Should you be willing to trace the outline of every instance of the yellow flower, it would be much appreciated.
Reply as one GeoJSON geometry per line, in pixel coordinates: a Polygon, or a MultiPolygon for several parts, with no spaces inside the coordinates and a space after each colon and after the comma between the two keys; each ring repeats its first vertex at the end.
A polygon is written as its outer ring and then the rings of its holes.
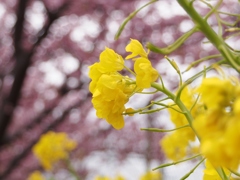
{"type": "Polygon", "coordinates": [[[216,110],[209,110],[202,113],[197,116],[193,122],[193,125],[195,129],[202,140],[203,139],[210,138],[214,136],[217,136],[219,132],[223,132],[225,127],[225,123],[227,123],[227,115],[224,111],[215,109],[216,110]],[[214,134],[217,133],[217,135],[214,134]]]}
{"type": "Polygon", "coordinates": [[[45,180],[44,175],[43,177],[40,171],[33,171],[35,172],[31,173],[27,180],[45,180]]]}
{"type": "Polygon", "coordinates": [[[134,66],[134,70],[136,74],[136,85],[140,88],[147,88],[151,87],[151,83],[157,80],[158,76],[159,76],[157,70],[152,67],[151,63],[148,59],[141,57],[135,60],[134,66]]]}
{"type": "Polygon", "coordinates": [[[115,128],[120,130],[124,125],[123,113],[125,110],[125,104],[128,100],[129,97],[132,93],[136,86],[132,82],[133,80],[126,76],[122,76],[118,71],[121,71],[124,67],[124,61],[122,57],[111,49],[107,48],[100,54],[100,62],[94,64],[89,67],[89,76],[92,81],[90,82],[89,89],[93,96],[92,101],[93,105],[96,110],[96,113],[99,118],[103,118],[115,128]]]}
{"type": "Polygon", "coordinates": [[[116,180],[125,180],[125,178],[123,176],[119,175],[118,175],[113,179],[116,180]]]}
{"type": "Polygon", "coordinates": [[[104,51],[100,54],[100,69],[99,69],[101,73],[105,73],[112,72],[121,71],[123,69],[124,65],[124,61],[122,57],[113,50],[106,47],[104,51]]]}
{"type": "Polygon", "coordinates": [[[153,171],[148,171],[148,172],[140,177],[140,180],[161,180],[162,178],[162,177],[161,173],[156,171],[152,172],[153,171]]]}
{"type": "Polygon", "coordinates": [[[240,115],[240,97],[238,97],[235,101],[233,107],[233,111],[236,115],[240,115]]]}
{"type": "Polygon", "coordinates": [[[44,176],[42,175],[40,171],[34,171],[34,173],[33,171],[27,179],[28,180],[45,180],[44,176]]]}
{"type": "Polygon", "coordinates": [[[133,54],[128,55],[126,58],[126,59],[130,59],[135,57],[139,55],[140,56],[146,58],[147,58],[147,54],[148,55],[146,51],[144,49],[142,45],[138,40],[132,39],[131,39],[130,43],[125,47],[127,48],[125,48],[127,52],[131,52],[133,54]]]}
{"type": "Polygon", "coordinates": [[[124,77],[119,74],[111,74],[109,75],[105,74],[100,77],[98,82],[97,83],[95,92],[94,92],[92,101],[93,105],[97,112],[96,112],[98,117],[106,119],[108,123],[110,123],[113,127],[117,129],[121,129],[124,125],[124,121],[122,113],[125,111],[125,104],[128,100],[129,96],[124,89],[128,88],[123,78],[124,77]]]}
{"type": "Polygon", "coordinates": [[[240,161],[240,154],[238,150],[240,147],[239,143],[240,135],[239,129],[240,127],[240,123],[236,115],[227,113],[222,110],[215,110],[217,109],[211,111],[209,110],[206,112],[197,116],[193,123],[193,125],[199,136],[201,140],[200,150],[203,155],[211,161],[214,166],[222,166],[227,167],[235,170],[238,166],[240,161]]]}
{"type": "Polygon", "coordinates": [[[94,91],[96,87],[96,85],[98,81],[102,74],[102,72],[100,72],[100,65],[101,67],[100,63],[94,63],[93,65],[89,66],[89,77],[93,80],[90,82],[89,89],[91,93],[94,93],[94,91]]]}
{"type": "Polygon", "coordinates": [[[96,84],[101,76],[104,74],[115,73],[122,70],[124,66],[124,61],[122,57],[118,54],[113,51],[113,50],[106,47],[104,51],[100,54],[100,62],[96,63],[92,64],[94,65],[89,66],[89,76],[91,79],[92,80],[89,86],[89,89],[91,93],[94,93],[95,87],[96,89],[96,84]]]}
{"type": "Polygon", "coordinates": [[[110,180],[110,178],[106,176],[98,176],[93,179],[95,180],[110,180]]]}
{"type": "Polygon", "coordinates": [[[240,130],[240,124],[239,119],[240,111],[239,104],[240,106],[238,83],[236,82],[233,83],[230,79],[226,79],[222,80],[218,78],[205,78],[202,83],[198,89],[198,92],[200,92],[200,100],[206,108],[202,110],[202,112],[198,114],[193,122],[193,126],[201,139],[201,143],[200,150],[203,155],[210,160],[213,165],[217,167],[221,166],[235,170],[238,168],[240,161],[240,154],[238,150],[240,147],[239,143],[240,135],[239,128],[240,130]]]}
{"type": "Polygon", "coordinates": [[[188,140],[187,138],[183,136],[183,132],[186,132],[182,129],[174,131],[172,134],[171,134],[164,136],[160,142],[160,145],[164,153],[167,157],[168,158],[175,161],[180,160],[186,156],[187,154],[188,140]]]}
{"type": "Polygon", "coordinates": [[[232,100],[234,93],[234,87],[230,80],[226,79],[223,80],[216,77],[212,77],[214,78],[207,78],[203,79],[202,83],[198,89],[197,91],[200,93],[202,102],[208,107],[206,108],[212,108],[212,109],[220,107],[224,107],[229,105],[231,100],[232,100]]]}
{"type": "MultiPolygon", "coordinates": [[[[203,180],[222,180],[221,178],[215,169],[209,161],[210,160],[206,160],[205,164],[206,168],[204,171],[204,173],[203,180]]],[[[223,168],[224,171],[227,176],[229,176],[230,175],[230,171],[226,170],[228,169],[223,168]]]]}
{"type": "Polygon", "coordinates": [[[57,133],[50,131],[45,134],[43,134],[38,142],[37,142],[33,148],[33,152],[35,155],[39,160],[43,167],[47,170],[51,170],[54,164],[60,160],[67,159],[68,157],[69,152],[76,148],[76,142],[68,138],[66,133],[57,133]]]}
{"type": "Polygon", "coordinates": [[[229,157],[226,161],[225,166],[231,168],[229,169],[237,170],[238,167],[240,162],[240,151],[239,153],[240,145],[239,141],[240,137],[240,130],[239,132],[240,127],[240,123],[238,113],[237,115],[229,119],[229,123],[227,125],[227,129],[226,127],[224,138],[225,136],[225,146],[224,148],[228,157],[229,157]]]}

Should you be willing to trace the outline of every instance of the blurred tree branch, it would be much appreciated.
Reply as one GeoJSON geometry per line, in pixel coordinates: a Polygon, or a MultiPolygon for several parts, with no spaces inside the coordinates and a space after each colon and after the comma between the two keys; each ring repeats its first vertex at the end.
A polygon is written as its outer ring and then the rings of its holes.
{"type": "Polygon", "coordinates": [[[41,135],[47,132],[55,127],[65,120],[65,119],[69,114],[70,111],[74,108],[78,108],[82,105],[84,104],[84,100],[82,100],[71,106],[64,111],[62,115],[53,122],[44,128],[37,138],[30,143],[24,148],[23,152],[18,155],[13,159],[11,161],[4,172],[0,175],[0,179],[6,179],[7,175],[13,171],[18,165],[23,158],[24,158],[31,152],[32,148],[39,139],[41,135]]]}
{"type": "Polygon", "coordinates": [[[51,12],[47,9],[48,19],[47,24],[40,30],[37,36],[37,40],[29,51],[25,51],[21,46],[21,42],[23,35],[23,27],[25,19],[24,17],[28,1],[19,1],[18,8],[17,17],[18,17],[15,25],[14,32],[14,41],[15,51],[13,59],[15,59],[16,63],[15,68],[13,73],[14,79],[9,95],[3,100],[2,106],[0,110],[0,146],[4,144],[4,138],[6,130],[11,122],[12,117],[14,109],[16,106],[20,97],[21,91],[26,74],[28,68],[31,63],[31,59],[34,53],[36,48],[47,35],[50,28],[52,24],[68,6],[69,3],[64,3],[56,12],[51,12]]]}

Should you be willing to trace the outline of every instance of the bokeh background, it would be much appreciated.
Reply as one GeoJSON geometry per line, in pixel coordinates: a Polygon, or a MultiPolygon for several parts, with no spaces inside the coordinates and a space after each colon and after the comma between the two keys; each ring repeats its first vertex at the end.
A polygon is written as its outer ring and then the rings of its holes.
{"type": "MultiPolygon", "coordinates": [[[[152,127],[161,128],[172,128],[167,111],[159,112],[149,115],[137,115],[125,118],[125,127],[121,130],[115,130],[103,120],[97,118],[91,103],[91,95],[88,90],[89,81],[88,72],[88,66],[98,61],[99,55],[106,46],[111,48],[124,57],[126,56],[125,47],[131,38],[137,39],[144,44],[149,41],[160,47],[165,47],[171,44],[184,33],[194,27],[191,20],[175,0],[161,0],[143,9],[128,23],[119,39],[114,41],[114,36],[123,20],[132,12],[148,2],[139,0],[6,0],[0,0],[0,7],[0,157],[0,180],[24,180],[33,170],[42,170],[42,168],[32,153],[31,149],[42,134],[50,130],[58,132],[66,132],[70,137],[78,142],[78,147],[71,155],[71,161],[73,165],[83,179],[92,180],[97,175],[103,175],[114,176],[119,173],[131,180],[138,179],[141,174],[166,161],[158,141],[165,135],[161,133],[152,133],[141,131],[140,128],[152,127]]],[[[190,63],[202,57],[216,53],[216,49],[208,42],[201,33],[195,33],[176,51],[168,56],[179,64],[181,70],[185,70],[190,63]]],[[[162,55],[151,52],[149,56],[153,65],[161,74],[167,87],[174,91],[178,85],[178,76],[162,55]]],[[[165,179],[177,179],[186,173],[191,165],[185,163],[172,169],[167,168],[161,171],[165,179]]],[[[138,108],[145,106],[153,99],[162,98],[161,94],[144,96],[137,96],[131,99],[127,106],[138,108]]],[[[238,14],[240,10],[238,0],[224,0],[222,10],[238,14]]],[[[70,179],[69,174],[60,165],[54,172],[56,179],[70,179]]],[[[199,1],[195,1],[195,5],[198,11],[204,15],[210,9],[199,1]]],[[[183,75],[184,79],[202,69],[207,63],[203,63],[183,75]]],[[[211,17],[208,22],[217,29],[217,22],[215,17],[211,17]]],[[[193,179],[201,179],[202,171],[200,167],[193,179]]],[[[234,22],[237,18],[223,15],[223,19],[234,22]]],[[[230,43],[236,46],[240,44],[239,40],[231,39],[230,43]]],[[[229,32],[223,32],[223,36],[227,36],[229,32]]],[[[213,59],[209,62],[217,61],[213,59]]]]}

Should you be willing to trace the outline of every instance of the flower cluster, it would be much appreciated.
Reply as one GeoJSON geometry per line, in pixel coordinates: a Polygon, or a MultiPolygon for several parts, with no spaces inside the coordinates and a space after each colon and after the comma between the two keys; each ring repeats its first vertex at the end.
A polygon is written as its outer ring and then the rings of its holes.
{"type": "MultiPolygon", "coordinates": [[[[192,78],[183,86],[181,74],[175,62],[166,58],[177,72],[180,78],[180,84],[177,92],[173,93],[165,87],[163,81],[156,70],[152,66],[148,58],[148,54],[137,40],[131,39],[130,43],[126,47],[126,51],[132,53],[124,59],[130,59],[134,62],[133,71],[125,66],[123,57],[107,47],[100,55],[100,61],[90,66],[89,76],[92,80],[89,87],[93,97],[92,102],[98,117],[103,118],[115,128],[120,130],[124,125],[123,114],[131,115],[138,112],[151,113],[167,108],[170,114],[170,118],[175,127],[172,132],[163,138],[160,142],[161,147],[168,158],[174,161],[179,161],[183,162],[186,156],[194,155],[190,158],[185,159],[187,160],[198,157],[202,157],[200,164],[207,158],[204,180],[222,178],[217,170],[220,168],[225,175],[230,174],[227,170],[237,171],[240,163],[240,155],[239,151],[240,145],[239,141],[240,137],[240,122],[238,118],[240,114],[240,86],[238,80],[231,78],[225,78],[223,79],[215,77],[209,78],[204,78],[199,86],[192,90],[188,85],[190,82],[194,81],[197,76],[192,78]],[[134,93],[140,93],[144,88],[155,88],[157,92],[165,93],[168,97],[159,101],[153,101],[147,106],[138,110],[134,110],[131,108],[125,108],[125,105],[134,93]],[[119,73],[124,69],[128,71],[135,77],[124,76],[119,73]],[[164,107],[148,110],[149,107],[153,107],[154,104],[164,107]],[[173,102],[169,104],[161,103],[169,99],[173,102]],[[160,77],[161,83],[153,83],[160,77]],[[193,143],[199,140],[199,145],[193,145],[193,143]]],[[[169,132],[161,129],[151,128],[143,128],[143,130],[162,132],[169,132]]],[[[150,179],[147,174],[143,179],[150,179]]]]}
{"type": "Polygon", "coordinates": [[[47,170],[51,170],[54,164],[60,160],[63,160],[68,158],[69,154],[69,152],[76,148],[76,142],[68,138],[66,133],[57,133],[50,131],[45,134],[43,134],[38,142],[33,148],[33,152],[35,155],[39,160],[43,167],[47,170]]]}
{"type": "Polygon", "coordinates": [[[204,78],[200,86],[197,91],[200,95],[200,102],[202,106],[201,110],[195,119],[193,123],[194,127],[196,130],[201,141],[200,149],[204,156],[211,162],[214,167],[225,167],[233,170],[237,170],[240,162],[240,155],[239,151],[240,145],[239,141],[240,139],[240,123],[239,119],[240,111],[240,87],[238,81],[229,79],[222,79],[215,77],[211,78],[204,78]]]}
{"type": "Polygon", "coordinates": [[[91,78],[91,82],[89,86],[89,90],[93,95],[92,102],[94,107],[96,111],[97,116],[104,119],[116,129],[121,129],[124,125],[123,113],[131,111],[131,108],[126,110],[125,105],[128,101],[131,95],[145,88],[151,87],[151,83],[157,80],[158,74],[156,70],[152,66],[150,61],[147,57],[147,53],[144,49],[140,42],[136,41],[138,40],[131,39],[131,41],[126,47],[126,51],[132,53],[125,58],[128,59],[133,59],[134,63],[134,72],[129,69],[124,65],[124,61],[121,55],[117,54],[114,50],[107,48],[100,54],[100,61],[94,64],[89,67],[89,77],[91,78]],[[136,76],[136,80],[126,76],[121,75],[120,73],[124,68],[129,71],[136,76]]]}

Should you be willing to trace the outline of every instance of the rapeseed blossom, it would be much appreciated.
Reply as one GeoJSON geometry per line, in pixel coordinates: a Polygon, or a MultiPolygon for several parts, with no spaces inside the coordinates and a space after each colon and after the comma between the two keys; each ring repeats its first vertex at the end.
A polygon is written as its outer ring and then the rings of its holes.
{"type": "Polygon", "coordinates": [[[100,63],[101,65],[99,70],[103,73],[112,72],[121,71],[124,67],[124,61],[121,55],[118,54],[111,49],[106,47],[104,51],[100,54],[100,63]]]}
{"type": "Polygon", "coordinates": [[[43,134],[38,142],[37,142],[33,148],[33,152],[34,154],[39,160],[45,170],[50,170],[52,169],[54,164],[60,160],[68,159],[69,153],[71,151],[76,148],[76,142],[68,138],[66,133],[56,133],[52,131],[50,131],[45,134],[43,134]]]}
{"type": "Polygon", "coordinates": [[[142,89],[151,87],[151,83],[157,80],[158,76],[159,76],[157,71],[152,67],[151,63],[147,58],[141,57],[136,59],[135,58],[134,69],[134,70],[136,74],[136,83],[137,87],[142,88],[142,89]]]}
{"type": "Polygon", "coordinates": [[[166,156],[168,158],[175,161],[180,160],[186,156],[188,151],[188,146],[189,142],[187,138],[181,135],[183,134],[185,130],[183,129],[180,130],[177,130],[170,134],[171,135],[167,135],[160,141],[160,145],[166,156]]]}
{"type": "Polygon", "coordinates": [[[214,78],[207,78],[203,79],[201,86],[199,87],[197,91],[201,94],[201,100],[207,108],[213,109],[218,108],[225,107],[229,105],[230,105],[232,98],[233,100],[234,92],[234,86],[229,79],[220,79],[216,77],[212,77],[214,78]]]}
{"type": "Polygon", "coordinates": [[[239,151],[240,145],[239,141],[240,137],[240,126],[239,115],[240,111],[239,109],[240,101],[239,90],[239,86],[236,82],[232,82],[230,79],[210,78],[205,78],[200,86],[197,90],[200,95],[200,102],[203,108],[196,117],[193,124],[201,140],[201,144],[200,149],[201,153],[211,162],[214,167],[218,167],[220,166],[229,168],[235,170],[237,169],[240,162],[240,155],[239,151]]]}
{"type": "Polygon", "coordinates": [[[140,42],[137,40],[133,39],[132,38],[130,42],[125,48],[127,52],[131,52],[132,54],[129,55],[125,58],[128,59],[132,59],[135,61],[134,64],[134,70],[136,74],[136,85],[140,88],[145,89],[143,88],[148,88],[150,87],[152,82],[156,81],[159,76],[159,75],[156,69],[153,68],[149,59],[148,58],[148,54],[144,49],[140,42]]]}
{"type": "Polygon", "coordinates": [[[89,76],[91,80],[89,87],[90,92],[93,94],[92,102],[94,107],[96,110],[96,115],[100,118],[104,119],[116,129],[120,129],[124,127],[124,121],[123,114],[133,110],[130,108],[126,108],[125,105],[129,99],[134,93],[142,91],[142,89],[151,87],[151,83],[157,80],[158,76],[158,72],[152,67],[151,63],[147,57],[148,53],[144,49],[140,42],[131,38],[131,42],[127,46],[125,51],[132,52],[126,59],[134,58],[134,72],[125,67],[123,59],[121,55],[117,54],[114,50],[107,48],[100,54],[100,61],[95,63],[89,67],[89,76]],[[120,75],[120,73],[124,68],[129,71],[136,76],[136,80],[127,76],[120,75]],[[136,56],[141,56],[137,58],[136,56]]]}
{"type": "Polygon", "coordinates": [[[45,178],[41,173],[40,171],[33,171],[35,172],[31,173],[27,179],[28,180],[45,180],[45,178]]]}
{"type": "MultiPolygon", "coordinates": [[[[222,180],[221,178],[214,167],[213,166],[209,161],[210,160],[206,160],[205,163],[206,168],[204,169],[204,173],[203,180],[222,180]]],[[[228,176],[230,175],[230,171],[225,168],[223,168],[224,173],[228,176]]]]}
{"type": "Polygon", "coordinates": [[[124,66],[124,61],[122,57],[111,49],[107,48],[105,48],[105,49],[100,55],[100,62],[98,63],[92,64],[94,65],[89,66],[89,76],[91,79],[92,80],[89,87],[90,92],[93,93],[96,87],[96,83],[97,83],[102,74],[115,73],[122,70],[124,66]]]}
{"type": "Polygon", "coordinates": [[[117,74],[103,74],[99,79],[97,83],[97,87],[93,94],[93,97],[92,102],[94,107],[97,111],[97,115],[99,118],[103,118],[115,128],[117,129],[121,129],[124,125],[124,121],[122,113],[125,111],[125,104],[128,100],[130,95],[127,91],[128,88],[125,81],[123,79],[121,75],[117,74]]]}
{"type": "Polygon", "coordinates": [[[141,179],[139,180],[161,180],[162,178],[162,176],[160,172],[154,171],[156,172],[150,171],[147,172],[139,178],[141,179]]]}
{"type": "Polygon", "coordinates": [[[129,55],[125,58],[127,59],[131,59],[137,56],[141,56],[142,57],[147,58],[148,54],[144,49],[142,45],[139,41],[135,39],[131,39],[130,43],[127,45],[125,49],[127,52],[131,52],[132,54],[129,55]]]}
{"type": "Polygon", "coordinates": [[[135,87],[136,86],[132,84],[128,81],[132,81],[126,76],[122,76],[118,71],[122,70],[124,66],[124,62],[122,57],[111,49],[107,48],[100,54],[100,62],[94,64],[90,66],[89,76],[92,80],[89,86],[89,90],[93,95],[92,101],[93,105],[96,110],[96,115],[100,118],[106,119],[107,122],[117,129],[121,129],[124,125],[124,121],[122,113],[125,111],[125,103],[127,103],[129,98],[135,87]]]}

